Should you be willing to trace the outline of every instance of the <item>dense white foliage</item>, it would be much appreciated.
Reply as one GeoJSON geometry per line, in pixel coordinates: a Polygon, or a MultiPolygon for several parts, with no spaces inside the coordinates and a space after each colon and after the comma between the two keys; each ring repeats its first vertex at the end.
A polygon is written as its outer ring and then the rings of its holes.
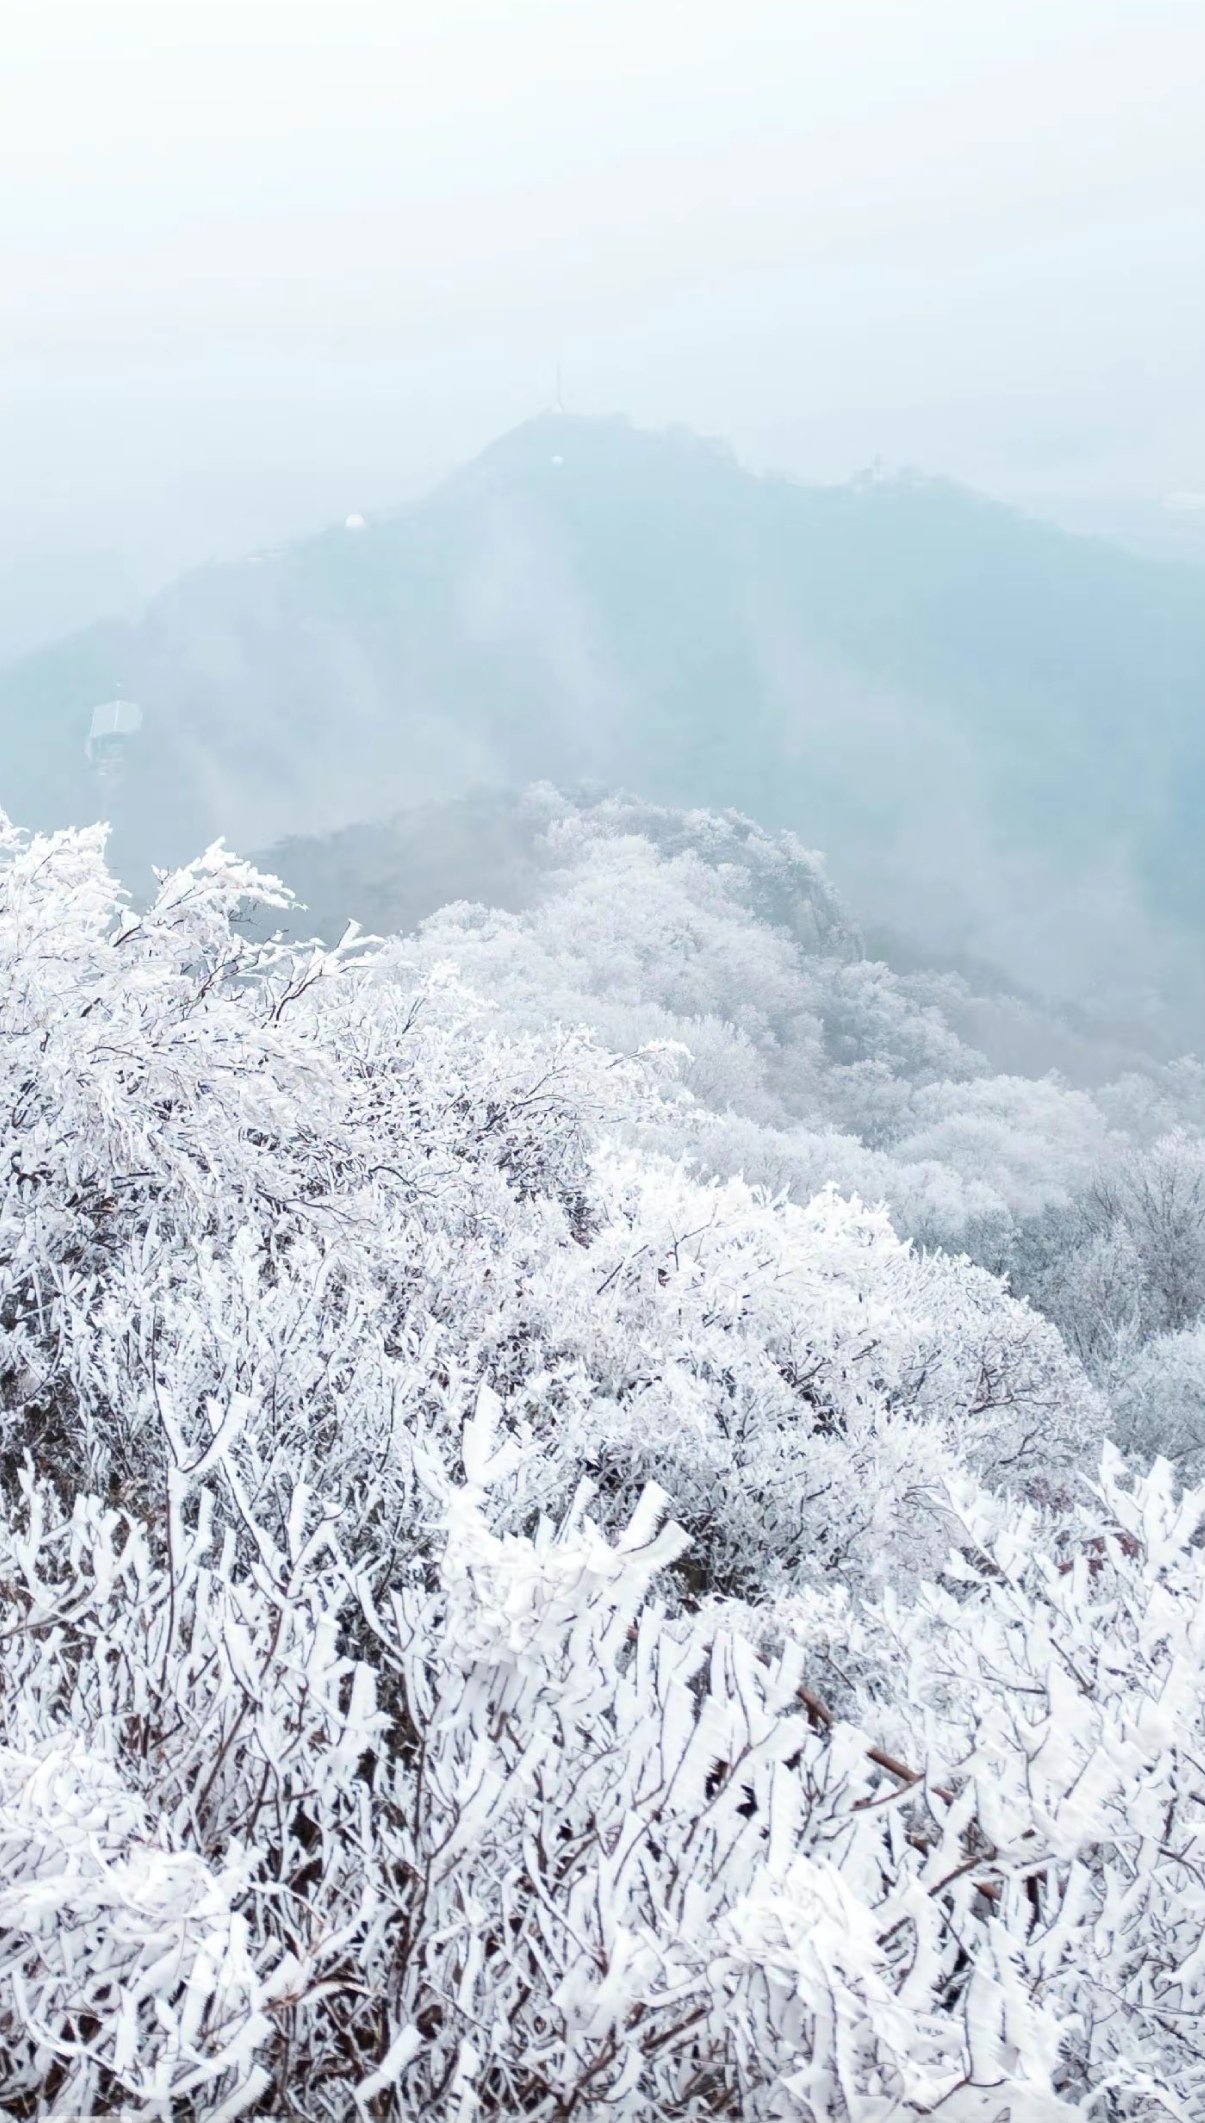
{"type": "MultiPolygon", "coordinates": [[[[522,915],[459,904],[431,918],[415,947],[426,964],[453,959],[473,988],[494,1000],[508,1025],[587,1024],[614,1050],[631,1054],[652,1039],[678,1042],[688,1053],[682,1082],[697,1096],[704,1162],[790,1185],[803,1196],[830,1179],[871,1199],[885,1198],[908,1229],[938,1242],[960,1244],[985,1222],[1004,1226],[1069,1200],[1122,1138],[1101,1103],[1057,1080],[995,1075],[954,1025],[969,1014],[966,987],[949,976],[901,976],[862,957],[816,862],[787,835],[776,839],[704,814],[675,814],[611,803],[552,818],[544,837],[544,888],[522,915]]],[[[679,1115],[674,1141],[687,1138],[679,1115]]]]}
{"type": "MultiPolygon", "coordinates": [[[[1201,1495],[1177,1496],[1165,1466],[1134,1481],[1101,1445],[1104,1403],[1052,1326],[971,1261],[913,1249],[887,1217],[828,1187],[801,1201],[700,1171],[709,1122],[677,1072],[682,1014],[739,1004],[743,960],[687,851],[662,854],[684,897],[652,947],[630,938],[628,1009],[686,936],[671,1001],[611,1051],[529,982],[530,1013],[484,1008],[443,960],[451,919],[421,943],[294,953],[244,931],[243,907],[280,896],[218,849],[169,879],[139,916],[112,886],[97,833],[31,841],[6,831],[0,877],[0,1097],[6,1121],[0,1228],[0,1966],[0,2098],[10,2113],[497,2117],[796,2118],[805,2123],[1195,2116],[1205,2099],[1195,2022],[1205,2004],[1201,1495]]],[[[765,930],[764,981],[783,993],[743,1034],[757,1058],[798,1003],[798,961],[765,930]]],[[[915,1131],[951,1057],[946,1033],[922,1013],[912,1038],[915,1131]]],[[[833,979],[848,1013],[908,1017],[891,981],[833,979]]],[[[593,915],[618,882],[603,849],[593,915]]]]}
{"type": "MultiPolygon", "coordinates": [[[[442,910],[413,947],[423,965],[452,958],[510,1027],[589,1025],[616,1051],[632,1054],[649,1038],[679,1044],[687,1056],[680,1080],[693,1094],[662,1120],[662,1145],[709,1171],[736,1173],[805,1202],[826,1184],[889,1206],[894,1226],[928,1245],[968,1253],[1035,1300],[1107,1393],[1125,1398],[1132,1356],[1153,1337],[1189,1330],[1205,1311],[1205,1096],[1202,1066],[1190,1057],[1085,1090],[1057,1077],[995,1072],[969,1039],[981,1032],[1003,1048],[1076,1045],[1071,1030],[1014,997],[976,995],[954,975],[900,974],[864,958],[816,859],[788,835],[769,836],[735,814],[677,813],[618,799],[577,809],[549,790],[532,791],[524,804],[542,823],[540,888],[522,915],[460,905],[442,910]]],[[[1142,1431],[1184,1463],[1183,1427],[1174,1413],[1163,1430],[1156,1413],[1142,1431]]]]}

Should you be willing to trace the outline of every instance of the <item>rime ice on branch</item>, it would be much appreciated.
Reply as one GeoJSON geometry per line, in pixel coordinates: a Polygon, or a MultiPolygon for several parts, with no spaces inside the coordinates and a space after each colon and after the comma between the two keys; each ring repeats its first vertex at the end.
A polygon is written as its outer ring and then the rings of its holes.
{"type": "Polygon", "coordinates": [[[0,866],[0,1098],[6,1119],[0,1260],[4,1459],[0,1517],[0,2097],[17,2112],[267,2113],[535,2117],[983,2120],[1197,2113],[1205,2099],[1202,1859],[1202,1496],[1178,1495],[1164,1466],[1135,1482],[1097,1441],[1102,1407],[1051,1328],[970,1263],[910,1250],[883,1215],[828,1190],[805,1206],[697,1176],[664,1148],[679,1100],[659,1051],[621,1061],[586,1033],[513,1029],[409,947],[286,950],[244,915],[284,895],[218,848],[169,878],[141,914],[112,885],[96,833],[31,842],[8,830],[0,866]]]}

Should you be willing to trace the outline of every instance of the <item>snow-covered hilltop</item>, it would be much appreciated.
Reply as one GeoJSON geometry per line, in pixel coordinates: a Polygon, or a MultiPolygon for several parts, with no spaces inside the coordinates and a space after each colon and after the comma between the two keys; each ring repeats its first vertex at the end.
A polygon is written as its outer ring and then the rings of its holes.
{"type": "Polygon", "coordinates": [[[962,991],[867,963],[812,857],[739,821],[549,803],[543,882],[515,914],[453,906],[409,938],[308,947],[268,939],[285,894],[216,848],[133,911],[106,870],[100,834],[5,835],[0,865],[2,1488],[0,1495],[0,2090],[12,2114],[399,2116],[576,2118],[1025,2119],[1199,2113],[1205,1665],[1204,1505],[1149,1448],[1195,1452],[1190,1425],[1158,1437],[1159,1377],[1190,1377],[1204,1292],[1198,1078],[1188,1066],[1091,1093],[999,1075],[955,1028],[962,991]],[[993,1248],[1043,1314],[982,1265],[993,1248]]]}

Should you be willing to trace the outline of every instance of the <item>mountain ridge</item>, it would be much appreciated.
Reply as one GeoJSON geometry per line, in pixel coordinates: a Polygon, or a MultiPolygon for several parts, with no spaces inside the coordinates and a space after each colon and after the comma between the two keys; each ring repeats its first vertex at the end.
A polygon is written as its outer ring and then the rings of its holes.
{"type": "Polygon", "coordinates": [[[131,879],[221,834],[242,847],[326,832],[476,788],[521,787],[536,779],[639,788],[650,800],[737,808],[825,848],[845,892],[873,920],[892,916],[942,948],[977,949],[1055,987],[1143,976],[1161,932],[1181,930],[1176,963],[1205,904],[1205,859],[1193,824],[1205,795],[1205,600],[1192,565],[1150,560],[1035,520],[951,483],[907,475],[824,488],[744,470],[726,446],[681,432],[546,413],[508,433],[418,501],[358,529],[334,527],[271,555],[194,571],[151,599],[136,620],[97,625],[0,671],[1,801],[18,820],[43,827],[112,810],[117,863],[131,879]],[[117,789],[98,791],[83,748],[91,707],[118,693],[141,702],[145,727],[117,789]]]}

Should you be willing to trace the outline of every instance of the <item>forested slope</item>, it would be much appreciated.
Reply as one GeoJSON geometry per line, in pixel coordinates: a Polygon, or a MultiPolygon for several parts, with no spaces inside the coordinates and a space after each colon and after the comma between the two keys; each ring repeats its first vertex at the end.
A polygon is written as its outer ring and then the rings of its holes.
{"type": "Polygon", "coordinates": [[[1200,1440],[1166,1425],[1169,1352],[1190,1379],[1204,1289],[1200,1072],[1187,1065],[1088,1093],[996,1075],[955,1029],[959,989],[866,962],[815,857],[744,820],[548,800],[546,870],[523,912],[453,905],[413,936],[331,949],[270,940],[286,895],[220,850],[167,877],[141,912],[113,884],[96,832],[32,841],[8,828],[0,852],[0,1077],[9,1132],[0,1273],[3,1450],[0,1454],[0,2086],[11,2113],[348,2116],[771,2118],[879,2123],[1195,2115],[1205,2097],[1201,2058],[1205,1495],[1184,1485],[1200,1440]],[[994,1234],[1015,1288],[959,1251],[994,1234]]]}

